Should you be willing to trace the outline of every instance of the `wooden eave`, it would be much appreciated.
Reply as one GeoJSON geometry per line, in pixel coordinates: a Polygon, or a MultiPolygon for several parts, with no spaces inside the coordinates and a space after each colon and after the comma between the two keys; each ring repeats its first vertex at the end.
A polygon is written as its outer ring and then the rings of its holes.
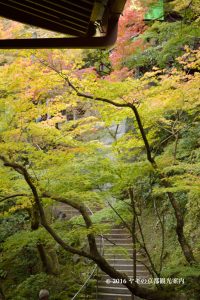
{"type": "Polygon", "coordinates": [[[126,0],[76,0],[72,1],[66,0],[5,0],[7,1],[0,0],[0,16],[16,21],[41,28],[72,36],[72,37],[61,38],[23,39],[0,40],[0,48],[8,49],[15,48],[90,48],[109,47],[115,42],[117,34],[116,31],[117,23],[120,15],[124,7],[126,0]],[[97,30],[98,26],[102,26],[104,33],[99,36],[97,34],[97,30]]]}

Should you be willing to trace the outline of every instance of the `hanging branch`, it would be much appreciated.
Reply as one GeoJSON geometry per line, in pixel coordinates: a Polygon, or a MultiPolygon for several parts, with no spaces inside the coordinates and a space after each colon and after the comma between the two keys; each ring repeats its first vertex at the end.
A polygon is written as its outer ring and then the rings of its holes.
{"type": "Polygon", "coordinates": [[[161,240],[162,238],[161,245],[160,262],[159,275],[160,277],[161,273],[163,264],[163,258],[165,246],[165,236],[164,219],[164,214],[163,216],[163,220],[162,220],[159,212],[158,209],[155,197],[154,199],[154,205],[156,213],[157,216],[160,224],[161,230],[161,240]]]}
{"type": "Polygon", "coordinates": [[[136,246],[137,239],[136,232],[136,212],[135,203],[133,195],[133,189],[131,188],[129,188],[129,197],[131,194],[130,200],[131,198],[132,210],[132,233],[133,249],[133,277],[136,282],[137,274],[137,270],[136,259],[137,255],[136,246]]]}
{"type": "MultiPolygon", "coordinates": [[[[147,248],[143,232],[141,224],[137,213],[135,209],[135,205],[133,204],[133,205],[132,209],[133,208],[137,223],[141,237],[142,241],[142,242],[143,243],[139,242],[140,246],[142,246],[142,248],[145,252],[145,254],[146,254],[150,264],[153,271],[156,275],[158,278],[159,276],[159,275],[154,264],[150,254],[147,248]]],[[[134,197],[132,189],[129,189],[129,194],[131,201],[132,204],[133,202],[134,204],[134,197]]],[[[137,241],[138,243],[138,239],[137,237],[137,241]]]]}
{"type": "Polygon", "coordinates": [[[137,108],[134,104],[130,104],[130,108],[131,108],[135,116],[137,124],[138,124],[139,130],[141,134],[145,147],[148,161],[152,164],[153,167],[157,168],[154,158],[152,156],[152,151],[147,138],[144,128],[142,124],[142,122],[137,108]]]}
{"type": "Polygon", "coordinates": [[[107,103],[113,105],[117,107],[130,107],[130,104],[128,103],[118,103],[106,98],[98,97],[94,97],[96,96],[87,93],[81,92],[79,90],[70,80],[66,75],[62,73],[62,71],[57,70],[54,66],[50,65],[45,61],[40,59],[37,56],[37,59],[40,63],[46,67],[47,67],[52,70],[62,78],[67,84],[70,87],[75,91],[77,96],[82,97],[84,98],[93,100],[107,103]]]}
{"type": "Polygon", "coordinates": [[[123,223],[126,228],[128,229],[131,234],[132,234],[132,229],[129,225],[121,216],[117,211],[111,204],[110,202],[107,202],[108,204],[115,213],[120,219],[123,223]]]}
{"type": "Polygon", "coordinates": [[[155,274],[154,273],[152,270],[152,268],[147,265],[147,264],[140,260],[136,259],[136,262],[141,264],[144,265],[144,266],[147,270],[152,276],[152,278],[155,278],[155,274]]]}
{"type": "MultiPolygon", "coordinates": [[[[47,193],[42,193],[42,197],[49,198],[53,200],[67,204],[80,212],[85,222],[86,226],[87,230],[88,229],[92,228],[92,224],[93,225],[90,217],[87,211],[87,209],[83,203],[78,203],[70,199],[63,197],[56,196],[54,195],[50,195],[50,194],[46,192],[47,193]]],[[[94,235],[91,233],[90,233],[86,236],[88,237],[88,241],[90,248],[90,253],[93,253],[91,254],[96,255],[98,252],[96,243],[94,235]]]]}
{"type": "Polygon", "coordinates": [[[22,193],[18,193],[20,194],[15,194],[7,196],[5,196],[0,199],[0,203],[6,200],[18,197],[24,197],[22,196],[26,197],[29,197],[29,195],[22,193]]]}
{"type": "Polygon", "coordinates": [[[10,167],[22,175],[31,190],[40,215],[41,223],[42,225],[58,243],[59,244],[67,251],[71,252],[71,253],[86,257],[92,259],[94,258],[93,255],[82,250],[79,250],[72,247],[62,240],[47,222],[43,207],[40,201],[40,199],[36,186],[35,186],[31,177],[25,167],[16,163],[8,161],[5,157],[1,156],[0,155],[0,159],[4,162],[4,166],[9,167],[10,167]]]}

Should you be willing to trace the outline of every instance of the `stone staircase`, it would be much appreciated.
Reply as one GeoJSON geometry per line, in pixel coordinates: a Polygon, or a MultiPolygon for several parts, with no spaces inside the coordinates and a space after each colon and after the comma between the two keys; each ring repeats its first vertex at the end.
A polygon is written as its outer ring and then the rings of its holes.
{"type": "MultiPolygon", "coordinates": [[[[121,228],[113,227],[112,231],[108,234],[104,235],[104,256],[111,265],[121,272],[126,273],[128,277],[132,280],[133,278],[133,258],[132,260],[133,252],[132,241],[130,235],[125,228],[121,228]]],[[[142,299],[135,296],[133,297],[127,288],[120,282],[110,277],[106,274],[99,270],[98,276],[99,280],[98,279],[96,298],[98,300],[122,300],[131,299],[137,300],[142,299]]],[[[137,273],[137,279],[143,279],[149,277],[149,274],[143,264],[137,263],[136,267],[137,273]]],[[[144,261],[145,258],[140,254],[138,253],[136,258],[140,261],[144,261]]]]}
{"type": "MultiPolygon", "coordinates": [[[[132,240],[129,232],[125,228],[121,228],[113,225],[111,232],[103,235],[103,242],[104,256],[109,263],[119,271],[125,273],[130,279],[133,279],[133,249],[132,240]]],[[[121,283],[110,277],[102,271],[98,269],[96,278],[98,278],[97,281],[96,291],[92,295],[85,293],[79,295],[76,300],[88,299],[95,300],[141,300],[141,298],[132,295],[126,287],[121,283]]],[[[63,204],[53,208],[53,215],[57,218],[68,220],[75,216],[79,214],[76,210],[64,204],[63,204]]],[[[149,277],[149,273],[142,263],[137,262],[136,266],[137,274],[137,279],[144,279],[149,277]]],[[[102,248],[102,236],[96,239],[99,249],[102,248]]],[[[141,254],[137,252],[137,260],[141,261],[145,261],[145,257],[141,254]]]]}

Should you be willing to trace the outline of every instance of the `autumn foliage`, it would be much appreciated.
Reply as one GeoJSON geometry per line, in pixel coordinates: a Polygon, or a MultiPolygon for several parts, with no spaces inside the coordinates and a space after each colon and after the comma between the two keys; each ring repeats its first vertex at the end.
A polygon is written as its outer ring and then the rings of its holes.
{"type": "MultiPolygon", "coordinates": [[[[0,58],[0,227],[1,254],[0,259],[0,294],[7,299],[16,300],[37,299],[39,288],[49,287],[53,299],[70,299],[84,283],[95,264],[111,277],[122,278],[126,281],[125,285],[131,293],[143,299],[160,300],[177,300],[188,299],[196,300],[199,296],[199,258],[198,239],[199,233],[200,159],[199,92],[200,50],[195,37],[188,46],[185,42],[188,35],[183,30],[184,24],[161,23],[157,22],[150,28],[143,22],[146,6],[135,6],[136,2],[127,1],[126,9],[119,23],[119,36],[115,47],[107,52],[101,50],[89,51],[64,49],[60,50],[2,51],[0,58]],[[145,287],[128,281],[125,273],[116,271],[98,250],[99,237],[111,231],[113,225],[127,227],[133,242],[133,250],[143,257],[152,278],[172,278],[183,277],[186,283],[182,285],[171,285],[153,284],[145,287]],[[63,209],[64,204],[79,211],[79,216],[69,221],[55,215],[55,208],[63,209]],[[141,62],[142,73],[136,78],[136,65],[124,66],[125,60],[133,56],[137,58],[138,51],[141,58],[149,58],[141,62]],[[155,65],[155,58],[162,49],[167,54],[162,67],[155,65]],[[140,34],[147,34],[149,46],[149,52],[140,34]],[[184,35],[181,43],[179,34],[172,38],[176,29],[184,35]],[[100,73],[98,66],[103,64],[108,68],[100,73]],[[88,207],[94,209],[94,214],[88,213],[88,207]]],[[[27,31],[14,23],[9,28],[3,21],[1,37],[20,35],[26,36],[27,31]]],[[[127,250],[112,244],[114,254],[124,253],[127,260],[127,250]]]]}
{"type": "Polygon", "coordinates": [[[110,58],[114,69],[121,69],[122,64],[124,59],[128,56],[132,54],[137,48],[142,47],[142,42],[140,38],[138,38],[141,33],[145,31],[144,15],[145,9],[135,3],[136,8],[133,7],[130,0],[128,0],[125,7],[123,14],[120,18],[119,25],[117,42],[115,48],[111,52],[110,58]]]}

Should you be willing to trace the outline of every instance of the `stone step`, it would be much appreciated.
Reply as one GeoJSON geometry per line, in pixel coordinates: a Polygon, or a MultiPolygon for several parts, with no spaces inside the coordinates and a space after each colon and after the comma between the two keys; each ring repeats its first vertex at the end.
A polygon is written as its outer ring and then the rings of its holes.
{"type": "MultiPolygon", "coordinates": [[[[98,282],[98,286],[105,287],[109,287],[113,289],[114,291],[117,288],[125,287],[126,288],[122,283],[115,283],[118,281],[111,281],[114,280],[110,278],[106,278],[104,281],[100,281],[98,282]]],[[[149,277],[145,276],[147,277],[137,277],[137,283],[141,286],[148,287],[149,285],[147,280],[149,277]]],[[[133,283],[133,277],[129,277],[130,282],[133,283]]]]}
{"type": "MultiPolygon", "coordinates": [[[[125,259],[132,260],[132,256],[130,252],[131,251],[125,251],[125,250],[120,253],[117,253],[113,251],[106,251],[104,248],[104,251],[103,255],[106,260],[108,260],[112,257],[114,257],[112,258],[116,260],[119,259],[125,259]]],[[[141,261],[143,259],[140,257],[136,258],[141,261]]]]}
{"type": "MultiPolygon", "coordinates": [[[[120,247],[114,246],[110,246],[106,245],[108,246],[104,246],[104,256],[107,257],[107,255],[113,256],[114,257],[118,257],[119,259],[119,255],[129,257],[132,258],[133,254],[133,249],[129,247],[130,245],[128,246],[120,245],[120,247]]],[[[140,255],[141,258],[143,256],[141,255],[140,255]]],[[[139,256],[138,254],[137,257],[139,257],[139,256]]],[[[99,247],[101,246],[99,245],[98,245],[99,247]]]]}
{"type": "MultiPolygon", "coordinates": [[[[122,259],[120,260],[126,260],[133,261],[132,256],[133,256],[132,253],[131,254],[129,250],[126,254],[126,252],[118,253],[114,253],[110,251],[107,251],[108,250],[104,249],[104,258],[108,261],[110,261],[112,258],[113,260],[114,261],[122,259]]],[[[145,260],[141,254],[138,254],[136,257],[137,260],[141,261],[146,262],[146,258],[145,260]]]]}
{"type": "Polygon", "coordinates": [[[132,240],[131,236],[129,234],[119,233],[111,233],[107,234],[108,233],[100,235],[99,234],[100,238],[102,235],[105,239],[107,238],[111,238],[115,239],[115,238],[117,239],[126,238],[130,240],[132,240]]]}
{"type": "Polygon", "coordinates": [[[113,293],[113,292],[117,294],[130,295],[130,291],[124,286],[123,285],[119,287],[120,286],[114,286],[114,287],[109,285],[105,286],[107,285],[102,286],[104,285],[99,285],[98,288],[99,293],[113,293]]]}
{"type": "MultiPolygon", "coordinates": [[[[127,268],[119,266],[116,267],[115,265],[116,270],[120,271],[118,272],[126,273],[128,275],[132,274],[133,272],[132,268],[127,268]]],[[[146,271],[148,270],[143,269],[137,269],[137,275],[141,275],[149,273],[146,271]]]]}
{"type": "Polygon", "coordinates": [[[125,235],[125,234],[130,236],[130,232],[128,230],[121,228],[113,228],[113,230],[112,228],[108,234],[107,232],[107,235],[118,234],[123,235],[121,236],[125,235]]]}
{"type": "Polygon", "coordinates": [[[98,286],[109,287],[113,289],[113,290],[118,287],[119,288],[124,287],[122,288],[127,288],[121,283],[115,283],[111,278],[105,278],[107,279],[103,281],[99,281],[98,286]],[[109,279],[109,281],[107,280],[109,279]]]}
{"type": "MultiPolygon", "coordinates": [[[[110,285],[113,281],[113,277],[112,279],[109,275],[105,274],[101,276],[101,279],[99,279],[99,284],[103,285],[105,284],[107,279],[109,279],[111,283],[109,283],[110,285]]],[[[141,280],[139,279],[144,280],[149,278],[149,275],[143,274],[139,275],[138,273],[137,275],[137,279],[139,280],[141,280]]],[[[132,274],[127,277],[131,280],[133,280],[133,276],[132,274]]],[[[121,283],[118,284],[121,285],[121,283]]]]}
{"type": "MultiPolygon", "coordinates": [[[[114,249],[117,248],[115,249],[120,248],[124,248],[128,249],[127,248],[133,251],[133,244],[131,242],[127,241],[123,241],[123,243],[119,244],[113,243],[109,241],[105,240],[107,241],[104,240],[105,249],[106,248],[114,249]]],[[[100,241],[97,241],[97,245],[98,243],[100,241]]]]}
{"type": "Polygon", "coordinates": [[[116,236],[127,236],[131,238],[131,234],[127,231],[126,231],[123,229],[112,229],[111,231],[103,234],[105,236],[113,236],[111,235],[116,236]]]}
{"type": "MultiPolygon", "coordinates": [[[[119,259],[113,258],[108,258],[107,256],[106,260],[111,264],[116,264],[114,263],[123,264],[129,263],[127,264],[133,264],[133,260],[128,258],[117,258],[119,259]]],[[[144,266],[143,264],[137,263],[137,266],[144,266]]]]}
{"type": "Polygon", "coordinates": [[[110,238],[108,239],[103,239],[103,241],[100,239],[96,239],[96,243],[98,244],[103,242],[104,245],[107,246],[105,245],[114,246],[129,245],[133,246],[132,245],[132,241],[129,239],[125,238],[121,239],[123,238],[119,239],[110,238]]]}
{"type": "Polygon", "coordinates": [[[112,233],[108,234],[102,234],[102,235],[106,240],[106,238],[117,239],[126,238],[132,240],[130,235],[126,233],[112,233]]]}
{"type": "MultiPolygon", "coordinates": [[[[133,260],[129,260],[123,259],[119,260],[115,259],[116,260],[111,260],[107,259],[107,261],[110,265],[115,266],[132,266],[133,268],[133,260]]],[[[144,265],[142,264],[137,263],[137,265],[136,263],[137,268],[141,269],[145,268],[146,269],[144,265]]]]}
{"type": "MultiPolygon", "coordinates": [[[[131,294],[129,295],[119,294],[111,293],[113,294],[107,293],[99,293],[97,299],[98,300],[123,300],[128,299],[126,300],[131,300],[133,299],[131,294]]],[[[141,298],[135,297],[134,296],[134,300],[141,300],[141,298]]]]}
{"type": "MultiPolygon", "coordinates": [[[[111,266],[112,266],[117,270],[124,271],[122,272],[127,271],[133,271],[133,265],[131,264],[126,265],[128,264],[121,265],[117,264],[111,264],[111,266]]],[[[146,268],[143,266],[136,266],[136,268],[139,274],[140,273],[143,272],[141,273],[147,272],[146,268]]]]}
{"type": "Polygon", "coordinates": [[[101,244],[103,244],[106,249],[107,246],[112,247],[118,247],[131,248],[132,252],[133,251],[133,247],[131,243],[127,240],[122,240],[116,241],[112,240],[108,241],[109,240],[104,240],[103,243],[99,240],[100,241],[96,241],[97,246],[101,244]]]}

